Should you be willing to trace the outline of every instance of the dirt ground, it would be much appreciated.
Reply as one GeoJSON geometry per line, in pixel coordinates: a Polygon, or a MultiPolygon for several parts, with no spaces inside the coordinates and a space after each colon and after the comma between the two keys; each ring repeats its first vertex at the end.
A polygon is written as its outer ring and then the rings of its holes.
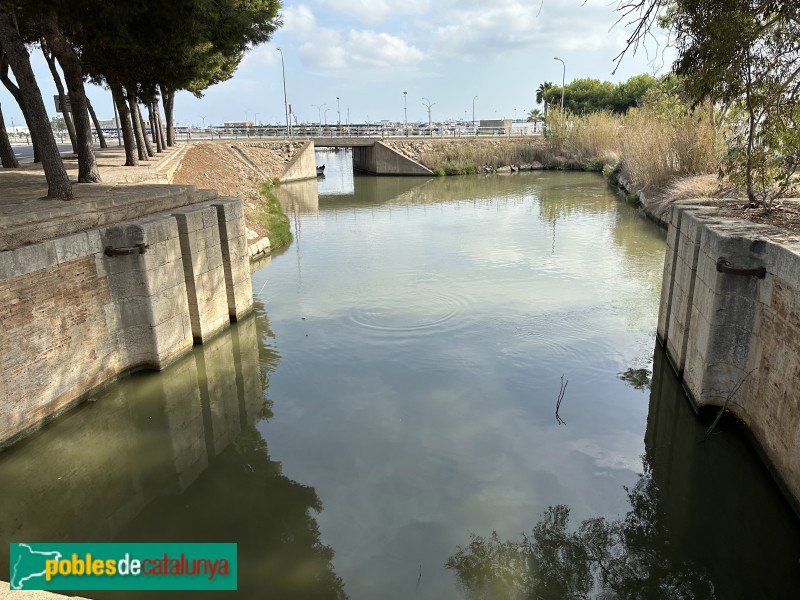
{"type": "Polygon", "coordinates": [[[258,216],[264,205],[264,199],[260,192],[266,176],[267,180],[276,179],[282,174],[286,166],[302,143],[298,142],[250,143],[229,143],[209,142],[195,144],[187,150],[173,179],[173,183],[194,185],[199,188],[215,189],[223,196],[236,196],[243,199],[245,210],[246,225],[251,231],[247,233],[251,239],[265,235],[266,232],[259,221],[258,216]],[[261,170],[261,174],[250,167],[235,154],[231,147],[235,145],[261,170]]]}
{"type": "Polygon", "coordinates": [[[788,199],[774,202],[770,209],[756,208],[750,208],[744,200],[733,200],[722,202],[712,202],[716,206],[722,206],[724,216],[736,217],[754,222],[782,228],[800,235],[800,199],[788,199]]]}

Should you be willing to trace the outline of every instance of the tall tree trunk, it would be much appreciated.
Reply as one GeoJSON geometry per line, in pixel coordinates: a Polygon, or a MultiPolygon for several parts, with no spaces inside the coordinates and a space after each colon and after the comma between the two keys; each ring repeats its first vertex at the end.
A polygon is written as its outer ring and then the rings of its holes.
{"type": "Polygon", "coordinates": [[[24,43],[18,32],[7,4],[0,2],[0,44],[7,56],[9,64],[17,82],[30,119],[28,123],[29,129],[36,132],[42,158],[43,166],[48,186],[48,198],[66,200],[72,200],[74,196],[71,183],[65,169],[54,138],[43,100],[30,63],[30,58],[24,43]]]}
{"type": "Polygon", "coordinates": [[[0,107],[0,163],[3,168],[19,168],[19,164],[11,145],[5,125],[4,119],[1,106],[0,107]]]}
{"type": "Polygon", "coordinates": [[[175,137],[173,113],[174,105],[174,91],[169,91],[162,87],[161,89],[162,93],[162,99],[166,122],[166,128],[167,146],[171,147],[175,145],[175,137]]]}
{"type": "Polygon", "coordinates": [[[45,39],[40,40],[42,52],[48,65],[56,87],[62,109],[62,114],[68,133],[72,147],[73,152],[77,153],[77,146],[75,128],[72,119],[70,111],[66,110],[67,102],[67,98],[61,78],[56,67],[56,60],[54,54],[49,50],[45,39]]]}
{"type": "Polygon", "coordinates": [[[155,143],[157,153],[162,153],[163,149],[159,133],[158,121],[154,109],[154,104],[157,111],[157,106],[154,101],[147,104],[148,107],[149,119],[153,140],[155,143]]]}
{"type": "Polygon", "coordinates": [[[136,94],[130,90],[135,90],[135,86],[126,86],[127,100],[137,147],[139,161],[148,161],[149,159],[145,144],[142,125],[138,118],[138,112],[136,109],[137,103],[136,94]]]}
{"type": "MultiPolygon", "coordinates": [[[[15,100],[20,108],[26,123],[30,122],[29,115],[20,90],[8,76],[8,72],[9,66],[8,59],[0,46],[0,80],[15,100]]],[[[29,129],[33,151],[33,162],[37,163],[41,162],[39,150],[38,142],[33,130],[29,129]]]]}
{"type": "Polygon", "coordinates": [[[55,12],[50,11],[41,16],[40,21],[44,36],[50,49],[55,55],[63,71],[68,90],[75,127],[77,145],[79,170],[78,183],[87,183],[100,182],[101,178],[94,153],[93,142],[83,79],[83,73],[78,55],[66,39],[60,29],[55,12]]]}
{"type": "Polygon", "coordinates": [[[164,126],[162,120],[158,102],[157,103],[157,99],[153,104],[157,122],[158,135],[162,149],[166,150],[167,147],[164,130],[164,126]]]}
{"type": "Polygon", "coordinates": [[[143,137],[148,157],[153,157],[155,154],[150,140],[147,134],[146,127],[146,123],[143,118],[140,110],[140,106],[138,102],[134,104],[136,112],[138,121],[141,127],[143,137]]]}
{"type": "Polygon", "coordinates": [[[87,105],[90,116],[95,128],[101,148],[108,148],[106,141],[103,131],[95,112],[91,103],[87,96],[87,105]]]}
{"type": "Polygon", "coordinates": [[[125,166],[137,166],[138,164],[136,143],[132,124],[127,104],[125,100],[125,95],[122,86],[117,82],[109,81],[113,99],[119,116],[120,126],[122,133],[126,159],[125,166]]]}

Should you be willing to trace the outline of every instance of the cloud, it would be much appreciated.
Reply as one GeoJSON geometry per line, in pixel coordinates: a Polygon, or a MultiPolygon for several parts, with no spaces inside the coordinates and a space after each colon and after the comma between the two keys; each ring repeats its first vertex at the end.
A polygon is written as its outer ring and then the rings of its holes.
{"type": "Polygon", "coordinates": [[[388,67],[420,61],[424,56],[422,51],[398,37],[385,33],[379,33],[367,30],[356,31],[352,30],[349,34],[347,42],[348,51],[354,62],[366,65],[380,67],[388,67]]]}
{"type": "Polygon", "coordinates": [[[424,57],[422,51],[398,36],[384,32],[352,29],[345,34],[331,27],[320,27],[310,6],[300,4],[287,8],[284,13],[285,24],[284,31],[294,37],[300,58],[304,65],[313,70],[332,70],[356,67],[379,68],[383,69],[418,62],[424,57]]]}
{"type": "Polygon", "coordinates": [[[425,16],[430,9],[430,0],[317,0],[318,4],[333,11],[342,13],[356,18],[364,22],[377,23],[390,19],[395,19],[410,16],[425,16]]]}

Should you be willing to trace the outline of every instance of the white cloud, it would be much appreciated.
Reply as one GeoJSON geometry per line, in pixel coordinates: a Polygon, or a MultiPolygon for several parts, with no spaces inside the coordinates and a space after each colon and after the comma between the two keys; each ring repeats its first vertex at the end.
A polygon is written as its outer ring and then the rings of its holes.
{"type": "Polygon", "coordinates": [[[379,67],[383,68],[416,62],[422,59],[424,55],[419,49],[398,37],[385,33],[379,33],[367,30],[357,31],[353,30],[348,34],[347,49],[354,62],[366,65],[379,67]]]}
{"type": "Polygon", "coordinates": [[[313,70],[333,70],[351,67],[372,67],[383,68],[414,63],[424,58],[422,51],[396,35],[368,30],[350,30],[346,35],[331,27],[320,27],[310,6],[301,4],[287,8],[284,13],[285,24],[284,31],[295,38],[299,56],[305,66],[313,70]]]}
{"type": "Polygon", "coordinates": [[[287,7],[282,14],[284,20],[284,24],[281,31],[290,33],[301,34],[306,34],[314,31],[317,26],[315,18],[310,8],[306,5],[300,4],[301,5],[287,7]]]}
{"type": "Polygon", "coordinates": [[[424,16],[430,9],[430,0],[317,0],[318,4],[331,10],[355,17],[362,21],[373,23],[382,22],[387,20],[410,16],[424,16]]]}

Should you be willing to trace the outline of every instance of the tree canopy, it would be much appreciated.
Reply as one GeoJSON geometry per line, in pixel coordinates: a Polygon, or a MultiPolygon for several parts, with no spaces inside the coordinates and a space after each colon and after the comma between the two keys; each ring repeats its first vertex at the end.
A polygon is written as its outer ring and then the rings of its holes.
{"type": "MultiPolygon", "coordinates": [[[[656,82],[655,78],[646,74],[641,74],[617,84],[607,81],[589,78],[576,79],[564,86],[564,110],[577,114],[581,114],[606,110],[617,113],[623,114],[633,107],[637,106],[644,95],[656,82]]],[[[546,106],[560,104],[562,91],[561,86],[551,86],[537,89],[537,103],[542,97],[546,106]]]]}

